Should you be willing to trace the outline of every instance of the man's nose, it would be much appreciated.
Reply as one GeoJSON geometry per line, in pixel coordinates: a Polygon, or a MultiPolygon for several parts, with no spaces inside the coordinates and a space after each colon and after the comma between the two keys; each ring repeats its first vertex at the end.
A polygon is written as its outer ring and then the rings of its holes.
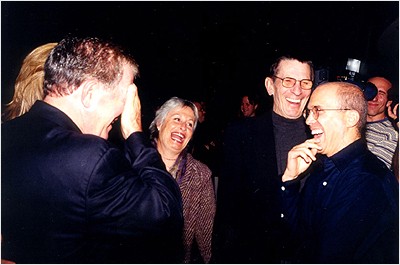
{"type": "Polygon", "coordinates": [[[294,93],[296,95],[300,95],[302,93],[302,89],[300,85],[300,82],[297,81],[293,87],[291,89],[292,93],[294,93]]]}
{"type": "Polygon", "coordinates": [[[307,118],[306,116],[306,124],[309,125],[316,122],[317,121],[314,116],[312,112],[310,112],[308,116],[307,118]]]}

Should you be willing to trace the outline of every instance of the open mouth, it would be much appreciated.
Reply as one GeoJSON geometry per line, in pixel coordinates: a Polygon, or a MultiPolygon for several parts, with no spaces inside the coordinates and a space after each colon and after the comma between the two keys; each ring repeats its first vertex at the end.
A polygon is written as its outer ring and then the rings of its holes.
{"type": "Polygon", "coordinates": [[[372,108],[370,107],[374,108],[379,107],[379,104],[372,103],[368,103],[368,107],[369,107],[372,108]]]}
{"type": "Polygon", "coordinates": [[[175,132],[171,134],[172,141],[173,139],[174,141],[179,143],[183,143],[184,139],[185,138],[183,134],[179,133],[175,133],[175,132]]]}
{"type": "Polygon", "coordinates": [[[295,99],[287,98],[285,99],[291,103],[298,104],[302,101],[299,99],[295,99]]]}
{"type": "Polygon", "coordinates": [[[319,129],[314,129],[316,130],[312,130],[311,133],[314,137],[315,138],[317,138],[322,137],[320,136],[324,133],[323,130],[319,129]]]}

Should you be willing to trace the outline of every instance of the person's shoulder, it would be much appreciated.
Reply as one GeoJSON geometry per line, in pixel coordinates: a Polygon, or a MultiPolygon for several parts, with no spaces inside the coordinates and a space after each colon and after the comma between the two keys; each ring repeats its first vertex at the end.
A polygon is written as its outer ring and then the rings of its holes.
{"type": "Polygon", "coordinates": [[[95,148],[106,149],[113,148],[117,147],[114,144],[107,140],[102,138],[95,135],[87,134],[83,134],[77,133],[72,135],[71,134],[71,138],[79,142],[84,146],[90,148],[90,147],[95,148]]]}
{"type": "Polygon", "coordinates": [[[211,171],[207,165],[200,161],[196,159],[189,153],[187,155],[187,164],[188,168],[190,168],[200,172],[202,172],[207,175],[211,175],[211,171]]]}
{"type": "Polygon", "coordinates": [[[94,135],[88,134],[83,134],[79,132],[64,130],[66,131],[55,132],[53,137],[47,141],[46,145],[53,146],[52,150],[56,150],[59,152],[63,152],[67,156],[74,156],[79,157],[90,164],[91,163],[96,163],[101,160],[106,156],[110,158],[115,156],[122,160],[123,152],[119,148],[112,143],[100,137],[94,135]]]}
{"type": "Polygon", "coordinates": [[[385,165],[385,163],[378,158],[369,150],[365,150],[358,153],[356,158],[347,166],[347,171],[350,179],[355,179],[361,182],[374,182],[378,181],[380,182],[384,181],[389,176],[393,175],[389,168],[385,165]]]}
{"type": "Polygon", "coordinates": [[[342,197],[348,196],[350,198],[362,198],[367,196],[376,203],[380,202],[385,203],[389,201],[393,201],[394,197],[398,197],[398,182],[393,174],[382,161],[379,160],[376,156],[369,152],[361,152],[357,154],[357,156],[348,163],[346,167],[339,169],[341,175],[336,178],[337,192],[342,197]]]}
{"type": "Polygon", "coordinates": [[[384,163],[375,156],[371,154],[371,157],[363,161],[362,167],[354,170],[358,173],[349,175],[350,179],[353,179],[354,186],[355,188],[354,192],[358,191],[363,192],[370,195],[373,194],[377,197],[376,200],[384,199],[385,197],[391,200],[395,197],[398,198],[398,182],[393,173],[384,163]],[[377,195],[381,194],[382,196],[377,195]]]}
{"type": "Polygon", "coordinates": [[[385,163],[369,150],[368,150],[366,154],[365,159],[363,162],[363,166],[364,166],[366,172],[370,174],[376,176],[380,176],[378,177],[383,178],[388,175],[392,173],[390,169],[387,167],[385,163]]]}
{"type": "Polygon", "coordinates": [[[391,129],[395,130],[395,129],[391,120],[390,121],[388,117],[383,118],[385,119],[380,120],[367,122],[366,125],[367,129],[374,128],[380,128],[391,129]]]}

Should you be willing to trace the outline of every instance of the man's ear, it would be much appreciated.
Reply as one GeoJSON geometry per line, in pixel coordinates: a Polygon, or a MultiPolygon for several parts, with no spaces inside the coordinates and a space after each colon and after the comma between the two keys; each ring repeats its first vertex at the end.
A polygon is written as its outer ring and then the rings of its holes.
{"type": "Polygon", "coordinates": [[[266,77],[265,82],[265,86],[267,91],[270,96],[272,96],[274,94],[274,90],[273,79],[269,77],[266,77]]]}
{"type": "Polygon", "coordinates": [[[97,88],[98,82],[94,80],[86,80],[88,81],[84,81],[81,85],[82,90],[81,97],[82,104],[83,104],[85,108],[91,108],[95,102],[95,93],[97,90],[97,88]]]}
{"type": "Polygon", "coordinates": [[[358,122],[360,119],[360,114],[355,110],[347,110],[345,114],[346,120],[346,126],[348,127],[352,127],[356,126],[358,122]]]}

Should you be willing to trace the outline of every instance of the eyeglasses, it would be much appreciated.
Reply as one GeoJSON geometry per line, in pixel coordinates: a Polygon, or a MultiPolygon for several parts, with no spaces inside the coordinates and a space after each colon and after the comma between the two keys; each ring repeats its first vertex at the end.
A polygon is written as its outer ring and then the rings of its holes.
{"type": "Polygon", "coordinates": [[[287,88],[291,88],[295,86],[296,82],[300,82],[300,87],[305,90],[309,90],[311,89],[313,85],[313,81],[309,79],[295,80],[297,79],[289,77],[281,78],[279,77],[274,75],[274,77],[279,79],[282,80],[282,86],[287,88]]]}
{"type": "Polygon", "coordinates": [[[308,118],[308,117],[311,111],[312,115],[313,113],[313,117],[316,121],[319,117],[319,112],[322,111],[343,111],[352,110],[347,108],[339,109],[322,109],[317,106],[315,106],[311,109],[308,109],[306,108],[303,113],[304,118],[308,118]]]}

